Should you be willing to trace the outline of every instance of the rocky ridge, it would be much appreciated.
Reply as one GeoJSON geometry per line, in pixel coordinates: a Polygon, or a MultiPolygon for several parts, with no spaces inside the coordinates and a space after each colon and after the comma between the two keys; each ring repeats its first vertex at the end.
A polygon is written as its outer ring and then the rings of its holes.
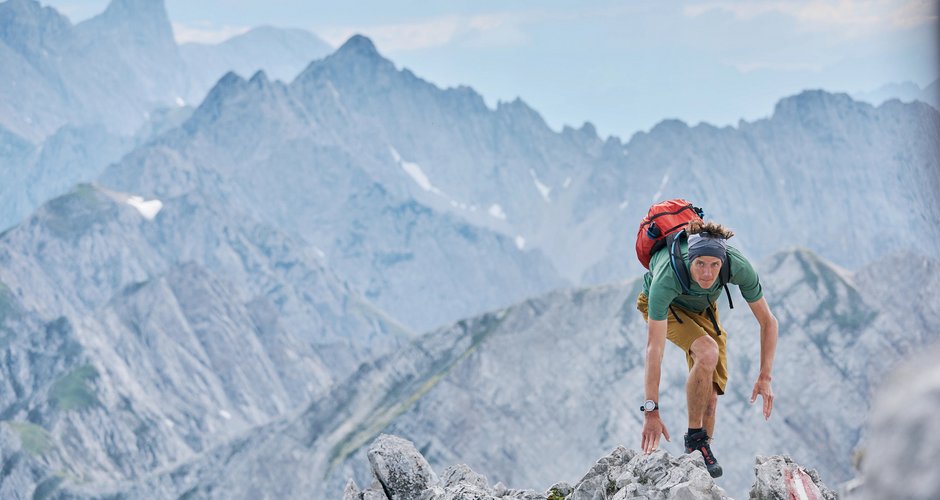
{"type": "Polygon", "coordinates": [[[148,201],[86,184],[46,205],[26,223],[0,234],[0,356],[4,361],[0,375],[0,426],[22,437],[28,445],[6,450],[0,480],[0,498],[16,498],[46,483],[58,485],[66,476],[82,482],[131,479],[189,458],[305,404],[380,351],[392,350],[412,335],[351,291],[326,268],[315,252],[268,226],[252,222],[250,216],[220,209],[224,203],[186,197],[148,201]],[[210,235],[210,226],[218,238],[192,238],[193,233],[210,235]]]}
{"type": "MultiPolygon", "coordinates": [[[[575,485],[557,483],[543,493],[532,490],[511,489],[500,483],[490,486],[486,477],[464,464],[448,467],[439,477],[411,441],[396,436],[383,434],[372,443],[367,452],[374,482],[363,490],[351,478],[347,483],[342,500],[545,500],[622,500],[638,498],[657,500],[717,500],[730,499],[706,470],[701,454],[697,452],[674,457],[664,450],[658,450],[648,455],[619,446],[606,456],[599,459],[575,485]]],[[[788,457],[787,456],[756,457],[755,480],[748,497],[752,500],[798,499],[809,500],[836,500],[836,494],[824,484],[814,469],[807,470],[788,457]]]]}

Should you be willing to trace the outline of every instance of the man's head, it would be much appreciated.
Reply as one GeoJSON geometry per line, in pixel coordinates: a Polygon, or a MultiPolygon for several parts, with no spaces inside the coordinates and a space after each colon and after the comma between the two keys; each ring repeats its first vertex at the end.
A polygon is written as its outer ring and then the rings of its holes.
{"type": "Polygon", "coordinates": [[[726,257],[726,244],[725,239],[719,236],[713,236],[709,233],[705,232],[689,236],[689,250],[690,276],[701,288],[708,289],[712,287],[719,276],[722,264],[726,257]]]}

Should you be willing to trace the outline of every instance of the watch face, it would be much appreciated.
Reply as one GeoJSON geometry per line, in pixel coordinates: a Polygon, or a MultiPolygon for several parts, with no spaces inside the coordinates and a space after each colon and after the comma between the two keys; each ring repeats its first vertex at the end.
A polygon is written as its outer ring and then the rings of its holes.
{"type": "Polygon", "coordinates": [[[647,400],[644,404],[644,410],[647,411],[652,411],[654,410],[656,406],[655,402],[651,401],[652,400],[647,400]]]}

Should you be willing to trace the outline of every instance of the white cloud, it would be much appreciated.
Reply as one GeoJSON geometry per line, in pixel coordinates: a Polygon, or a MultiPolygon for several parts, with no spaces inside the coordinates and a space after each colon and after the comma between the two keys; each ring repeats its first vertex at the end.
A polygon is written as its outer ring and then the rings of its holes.
{"type": "Polygon", "coordinates": [[[741,75],[769,72],[799,75],[808,82],[847,69],[849,61],[870,57],[875,65],[892,44],[904,43],[924,26],[932,26],[937,20],[937,14],[930,2],[922,0],[795,0],[791,1],[704,0],[687,3],[682,12],[701,30],[712,35],[707,41],[715,40],[721,51],[714,53],[715,59],[725,66],[733,68],[741,75]],[[720,24],[728,37],[723,38],[710,27],[716,26],[707,14],[720,14],[726,17],[720,24]],[[732,39],[751,40],[748,44],[728,43],[732,39]]]}
{"type": "Polygon", "coordinates": [[[814,0],[757,2],[746,0],[729,0],[725,1],[708,1],[684,7],[684,15],[695,17],[711,11],[722,11],[730,13],[737,19],[747,21],[768,14],[779,14],[793,18],[806,28],[828,30],[836,30],[847,36],[864,36],[937,22],[937,13],[930,0],[814,0]]]}
{"type": "Polygon", "coordinates": [[[366,26],[325,27],[315,30],[324,40],[337,47],[354,34],[362,34],[372,39],[380,50],[387,52],[395,52],[433,48],[459,42],[478,47],[484,46],[495,47],[521,44],[529,40],[521,26],[539,17],[512,13],[500,13],[469,16],[450,15],[414,22],[366,26]]]}
{"type": "Polygon", "coordinates": [[[174,37],[178,44],[189,43],[218,44],[231,38],[248,32],[251,28],[244,26],[214,26],[207,22],[196,26],[187,25],[180,23],[172,22],[172,28],[174,33],[174,37]]]}
{"type": "Polygon", "coordinates": [[[541,17],[540,15],[526,16],[508,14],[477,15],[468,20],[469,29],[462,38],[462,45],[477,48],[492,48],[518,46],[528,43],[530,38],[523,28],[524,24],[532,22],[541,17]]]}

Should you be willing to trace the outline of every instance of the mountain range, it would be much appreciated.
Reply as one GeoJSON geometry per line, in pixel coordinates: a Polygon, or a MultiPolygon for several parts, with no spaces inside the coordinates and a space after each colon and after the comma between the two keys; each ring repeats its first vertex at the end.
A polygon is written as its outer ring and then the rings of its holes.
{"type": "MultiPolygon", "coordinates": [[[[216,47],[176,46],[162,2],[115,0],[102,15],[77,25],[31,0],[7,0],[0,8],[0,87],[1,211],[11,226],[0,235],[0,497],[339,496],[348,478],[369,484],[365,446],[382,431],[408,437],[435,466],[464,462],[505,483],[535,488],[582,472],[598,455],[639,435],[644,326],[634,306],[641,270],[632,255],[633,232],[652,201],[683,195],[738,233],[731,242],[753,260],[782,329],[774,381],[779,403],[773,420],[765,424],[746,402],[756,369],[756,326],[743,307],[721,312],[734,339],[732,387],[721,405],[715,450],[726,466],[726,487],[736,495],[746,490],[754,454],[791,454],[835,484],[853,476],[851,455],[865,444],[862,418],[881,377],[893,363],[936,339],[938,311],[927,293],[906,293],[915,274],[925,291],[938,281],[935,256],[940,246],[940,114],[927,103],[889,101],[877,107],[818,89],[781,99],[770,118],[723,128],[667,120],[628,139],[600,138],[591,124],[554,131],[521,99],[489,107],[471,87],[441,89],[383,57],[368,38],[356,35],[327,57],[309,56],[291,77],[290,62],[323,47],[305,33],[262,29],[216,47]],[[243,71],[274,47],[301,47],[272,61],[280,81],[263,72],[222,74],[198,107],[187,92],[222,68],[243,71]]],[[[681,436],[685,369],[679,352],[670,352],[662,388],[667,426],[681,436]]]]}
{"type": "Polygon", "coordinates": [[[866,92],[858,92],[852,93],[853,99],[865,101],[877,106],[891,99],[897,99],[904,102],[919,101],[929,104],[935,108],[940,108],[940,78],[923,88],[912,82],[894,83],[885,85],[874,90],[866,92]]]}
{"type": "Polygon", "coordinates": [[[308,31],[259,27],[220,44],[176,43],[162,0],[115,0],[99,15],[74,25],[52,7],[44,7],[34,0],[10,0],[0,3],[0,155],[0,174],[6,180],[0,187],[0,231],[20,221],[47,200],[67,192],[75,183],[93,181],[105,167],[157,133],[164,122],[176,123],[204,98],[209,89],[228,71],[238,71],[248,75],[262,68],[285,80],[295,77],[310,61],[324,56],[333,49],[308,31]]]}
{"type": "Polygon", "coordinates": [[[65,124],[76,126],[97,124],[121,135],[131,135],[144,123],[155,108],[200,102],[210,87],[227,71],[242,71],[248,74],[264,67],[284,78],[291,78],[311,60],[326,55],[332,48],[309,32],[261,27],[217,45],[190,43],[179,46],[175,41],[163,0],[113,0],[101,14],[74,25],[52,7],[43,7],[35,0],[8,0],[0,4],[0,57],[4,62],[0,71],[4,84],[0,85],[0,127],[34,143],[39,142],[65,124]]]}
{"type": "Polygon", "coordinates": [[[183,126],[138,149],[111,167],[98,179],[105,185],[154,197],[205,187],[197,172],[208,170],[227,179],[232,196],[255,208],[264,219],[299,235],[322,249],[336,270],[368,298],[417,330],[424,330],[567,284],[603,283],[640,272],[642,268],[622,253],[632,245],[632,228],[651,202],[671,192],[683,193],[744,236],[738,245],[756,259],[765,258],[784,245],[806,247],[851,270],[890,253],[920,246],[926,254],[937,249],[940,179],[936,149],[940,115],[926,104],[891,101],[878,109],[843,96],[814,90],[780,101],[773,118],[724,129],[667,121],[623,144],[616,137],[601,141],[590,126],[553,133],[535,111],[519,100],[489,109],[471,88],[438,89],[380,56],[371,41],[357,35],[325,59],[313,63],[290,84],[270,80],[261,72],[246,80],[233,74],[225,76],[183,126]],[[882,228],[917,223],[919,232],[898,231],[889,238],[872,238],[870,224],[847,224],[847,220],[876,221],[882,228]],[[436,308],[423,307],[429,294],[436,298],[436,308]]]}

